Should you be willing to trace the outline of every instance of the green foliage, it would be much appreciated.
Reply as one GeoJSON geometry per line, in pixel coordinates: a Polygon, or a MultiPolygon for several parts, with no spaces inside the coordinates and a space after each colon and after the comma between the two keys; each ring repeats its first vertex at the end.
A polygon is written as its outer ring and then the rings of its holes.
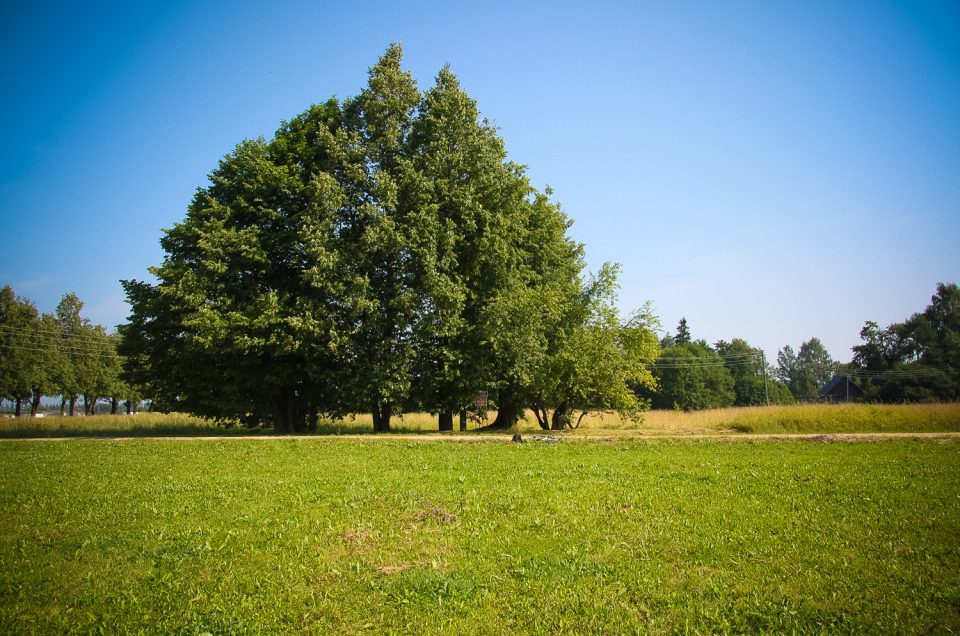
{"type": "Polygon", "coordinates": [[[734,338],[731,342],[720,341],[715,344],[715,349],[729,371],[734,380],[735,406],[749,406],[766,404],[769,391],[769,384],[766,380],[765,375],[763,352],[759,349],[750,346],[744,339],[734,338]]]}
{"type": "Polygon", "coordinates": [[[51,324],[56,330],[56,350],[59,355],[56,363],[50,367],[54,373],[52,385],[70,406],[72,416],[79,396],[83,397],[85,414],[94,414],[97,401],[103,397],[113,397],[118,386],[121,366],[117,351],[118,337],[108,336],[103,326],[95,325],[80,315],[84,304],[75,293],[68,293],[63,296],[57,307],[51,324]]]}
{"type": "Polygon", "coordinates": [[[4,633],[361,633],[628,633],[948,633],[960,630],[960,552],[960,465],[955,442],[812,443],[808,442],[590,444],[421,444],[389,440],[364,443],[331,440],[2,442],[0,450],[0,625],[4,633]]]}
{"type": "Polygon", "coordinates": [[[789,405],[797,401],[790,390],[788,385],[775,379],[768,377],[767,386],[767,392],[770,404],[789,405]]]}
{"type": "Polygon", "coordinates": [[[589,411],[613,410],[635,418],[646,404],[637,398],[636,388],[653,390],[655,382],[649,368],[659,352],[659,344],[654,331],[657,324],[649,305],[622,324],[615,305],[617,268],[606,264],[595,277],[588,281],[578,295],[562,297],[552,304],[557,320],[544,331],[548,334],[545,349],[527,384],[531,406],[542,428],[557,430],[578,426],[581,418],[589,411]]]}
{"type": "Polygon", "coordinates": [[[691,342],[691,337],[690,332],[686,318],[682,317],[678,325],[676,336],[673,339],[673,344],[678,345],[683,345],[691,342]]]}
{"type": "Polygon", "coordinates": [[[19,416],[21,402],[29,399],[31,415],[37,413],[42,396],[60,394],[70,405],[72,415],[79,397],[83,396],[86,413],[93,413],[99,397],[113,396],[119,381],[120,362],[116,350],[118,336],[108,336],[103,326],[95,325],[81,315],[83,302],[73,293],[64,294],[54,314],[39,315],[32,302],[24,298],[17,298],[8,285],[0,291],[0,346],[6,355],[0,358],[0,386],[3,397],[16,401],[19,416]]]}
{"type": "MultiPolygon", "coordinates": [[[[211,185],[198,191],[185,218],[161,240],[168,257],[152,271],[158,284],[123,281],[133,314],[122,330],[127,382],[144,388],[162,404],[213,418],[240,419],[252,425],[271,421],[278,432],[313,430],[320,413],[372,412],[375,430],[389,431],[392,413],[415,407],[446,414],[466,408],[481,389],[523,400],[556,360],[544,360],[537,346],[545,344],[552,357],[571,350],[573,339],[590,340],[582,329],[592,315],[581,297],[582,247],[565,236],[571,222],[548,197],[533,190],[522,167],[507,161],[503,143],[447,67],[440,72],[433,88],[422,94],[402,64],[402,49],[394,44],[370,70],[367,87],[356,97],[314,106],[282,127],[272,139],[242,142],[211,175],[211,185]],[[550,305],[542,319],[529,320],[537,306],[550,305]],[[520,325],[510,312],[525,309],[520,325]]],[[[642,373],[612,370],[617,398],[601,399],[595,386],[568,387],[582,405],[633,408],[618,383],[621,376],[642,382],[642,373]]],[[[625,336],[610,334],[602,348],[626,352],[625,336]]],[[[568,372],[564,383],[581,382],[568,372]]]]}
{"type": "Polygon", "coordinates": [[[657,359],[654,373],[659,386],[659,391],[653,394],[652,399],[654,408],[675,408],[685,410],[696,410],[732,406],[736,398],[734,378],[719,354],[702,341],[695,341],[665,349],[657,359]]]}
{"type": "Polygon", "coordinates": [[[813,338],[801,344],[799,351],[795,355],[792,348],[788,344],[778,354],[778,365],[775,372],[778,380],[787,385],[795,398],[800,399],[813,399],[819,397],[820,390],[831,378],[838,369],[838,364],[834,361],[818,338],[813,338]]]}
{"type": "Polygon", "coordinates": [[[893,323],[883,330],[876,322],[868,321],[860,333],[863,344],[853,347],[853,363],[844,371],[859,378],[868,400],[890,402],[906,402],[960,399],[960,288],[955,284],[939,283],[930,304],[923,313],[915,314],[902,323],[893,323]]]}
{"type": "Polygon", "coordinates": [[[0,398],[16,401],[18,412],[21,407],[21,402],[28,399],[37,381],[37,374],[41,371],[38,358],[38,332],[40,324],[36,309],[29,300],[16,296],[12,288],[8,285],[0,289],[0,398]]]}

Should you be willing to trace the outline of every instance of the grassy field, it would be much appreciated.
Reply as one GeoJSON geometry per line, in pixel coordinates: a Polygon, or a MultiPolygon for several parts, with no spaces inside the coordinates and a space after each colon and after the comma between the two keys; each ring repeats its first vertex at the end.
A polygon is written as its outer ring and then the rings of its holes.
{"type": "Polygon", "coordinates": [[[419,443],[396,438],[367,441],[326,438],[299,440],[81,440],[65,442],[0,442],[0,633],[513,633],[594,632],[617,633],[733,632],[952,633],[960,629],[960,444],[955,440],[836,443],[797,441],[718,443],[698,440],[571,444],[419,443]]]}
{"type": "Polygon", "coordinates": [[[41,437],[119,436],[200,435],[249,434],[254,431],[244,428],[228,428],[217,426],[214,422],[185,414],[139,413],[134,415],[102,415],[69,417],[51,416],[40,418],[23,417],[19,418],[8,417],[0,419],[0,438],[41,437]]]}
{"type": "MultiPolygon", "coordinates": [[[[586,437],[621,437],[663,435],[712,435],[730,433],[784,434],[797,433],[939,432],[960,431],[960,403],[946,404],[892,405],[808,405],[732,408],[693,412],[671,411],[654,411],[646,413],[640,422],[625,420],[614,414],[589,414],[578,429],[567,434],[586,437]]],[[[223,428],[209,421],[183,414],[140,413],[134,416],[100,416],[84,417],[0,418],[0,437],[45,437],[182,435],[193,436],[267,434],[271,429],[223,428]]],[[[318,433],[326,435],[373,433],[370,414],[360,414],[353,418],[321,422],[318,433]]],[[[426,413],[412,413],[393,419],[393,433],[437,433],[437,417],[426,413]]],[[[515,429],[523,433],[541,432],[530,413],[515,429]]],[[[476,432],[479,424],[471,423],[469,432],[476,432]]]]}

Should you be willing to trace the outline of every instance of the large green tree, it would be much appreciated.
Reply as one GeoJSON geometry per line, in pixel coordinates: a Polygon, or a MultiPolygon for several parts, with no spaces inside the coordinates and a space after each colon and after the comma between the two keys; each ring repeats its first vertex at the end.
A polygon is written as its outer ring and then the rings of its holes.
{"type": "MultiPolygon", "coordinates": [[[[424,408],[439,413],[441,429],[451,429],[454,412],[464,413],[479,391],[498,388],[501,366],[488,343],[495,334],[485,329],[493,324],[482,319],[499,291],[520,280],[530,248],[523,243],[525,226],[537,218],[529,197],[533,191],[521,167],[507,160],[504,144],[493,127],[481,118],[476,104],[463,90],[448,67],[437,75],[435,86],[425,93],[411,132],[411,156],[418,173],[424,176],[428,184],[418,205],[420,231],[414,236],[415,248],[423,265],[421,284],[425,314],[418,329],[414,395],[424,408]]],[[[554,208],[549,212],[560,218],[559,210],[554,208]]]]}
{"type": "MultiPolygon", "coordinates": [[[[148,386],[160,403],[216,418],[236,418],[251,424],[271,420],[279,432],[307,430],[319,408],[326,407],[332,370],[336,368],[341,339],[335,313],[325,309],[334,305],[351,306],[350,293],[337,294],[351,282],[349,275],[339,275],[343,268],[340,252],[330,247],[342,192],[328,175],[310,172],[289,160],[285,144],[271,145],[260,140],[241,143],[211,175],[211,185],[197,192],[184,220],[166,233],[161,243],[168,255],[163,264],[150,270],[158,280],[156,285],[131,280],[123,283],[133,310],[129,324],[123,328],[122,353],[142,371],[128,370],[129,379],[148,386]]],[[[335,103],[310,112],[319,127],[339,116],[335,103]]],[[[320,141],[316,150],[322,161],[326,150],[320,141]]]]}
{"type": "Polygon", "coordinates": [[[372,412],[376,431],[389,430],[392,413],[415,406],[439,413],[446,428],[481,389],[494,391],[507,421],[516,417],[529,391],[530,348],[503,346],[512,317],[503,313],[514,297],[558,306],[533,340],[546,341],[558,332],[563,307],[581,291],[582,248],[565,237],[570,222],[548,198],[531,187],[522,167],[508,161],[502,142],[448,69],[442,69],[433,88],[422,94],[402,64],[401,47],[393,45],[370,70],[366,88],[354,98],[317,105],[282,126],[273,139],[243,142],[211,173],[211,184],[197,192],[185,219],[164,235],[165,263],[151,270],[157,282],[123,281],[133,311],[129,323],[121,328],[126,379],[163,403],[213,417],[272,422],[278,431],[309,430],[320,412],[372,412]]]}

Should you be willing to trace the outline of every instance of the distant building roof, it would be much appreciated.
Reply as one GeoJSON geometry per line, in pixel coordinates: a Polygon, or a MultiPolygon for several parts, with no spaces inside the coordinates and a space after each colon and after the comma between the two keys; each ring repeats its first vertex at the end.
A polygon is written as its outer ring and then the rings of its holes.
{"type": "Polygon", "coordinates": [[[854,380],[845,375],[834,375],[829,382],[822,387],[818,395],[823,398],[830,398],[842,400],[858,398],[864,395],[863,390],[856,384],[854,380]]]}

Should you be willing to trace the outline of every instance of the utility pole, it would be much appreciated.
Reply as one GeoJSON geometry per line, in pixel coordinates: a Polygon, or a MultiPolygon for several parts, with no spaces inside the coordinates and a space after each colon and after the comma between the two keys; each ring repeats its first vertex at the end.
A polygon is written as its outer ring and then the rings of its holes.
{"type": "Polygon", "coordinates": [[[767,382],[767,366],[765,360],[765,354],[761,349],[761,362],[764,382],[765,402],[768,407],[770,403],[769,398],[767,382]]]}

